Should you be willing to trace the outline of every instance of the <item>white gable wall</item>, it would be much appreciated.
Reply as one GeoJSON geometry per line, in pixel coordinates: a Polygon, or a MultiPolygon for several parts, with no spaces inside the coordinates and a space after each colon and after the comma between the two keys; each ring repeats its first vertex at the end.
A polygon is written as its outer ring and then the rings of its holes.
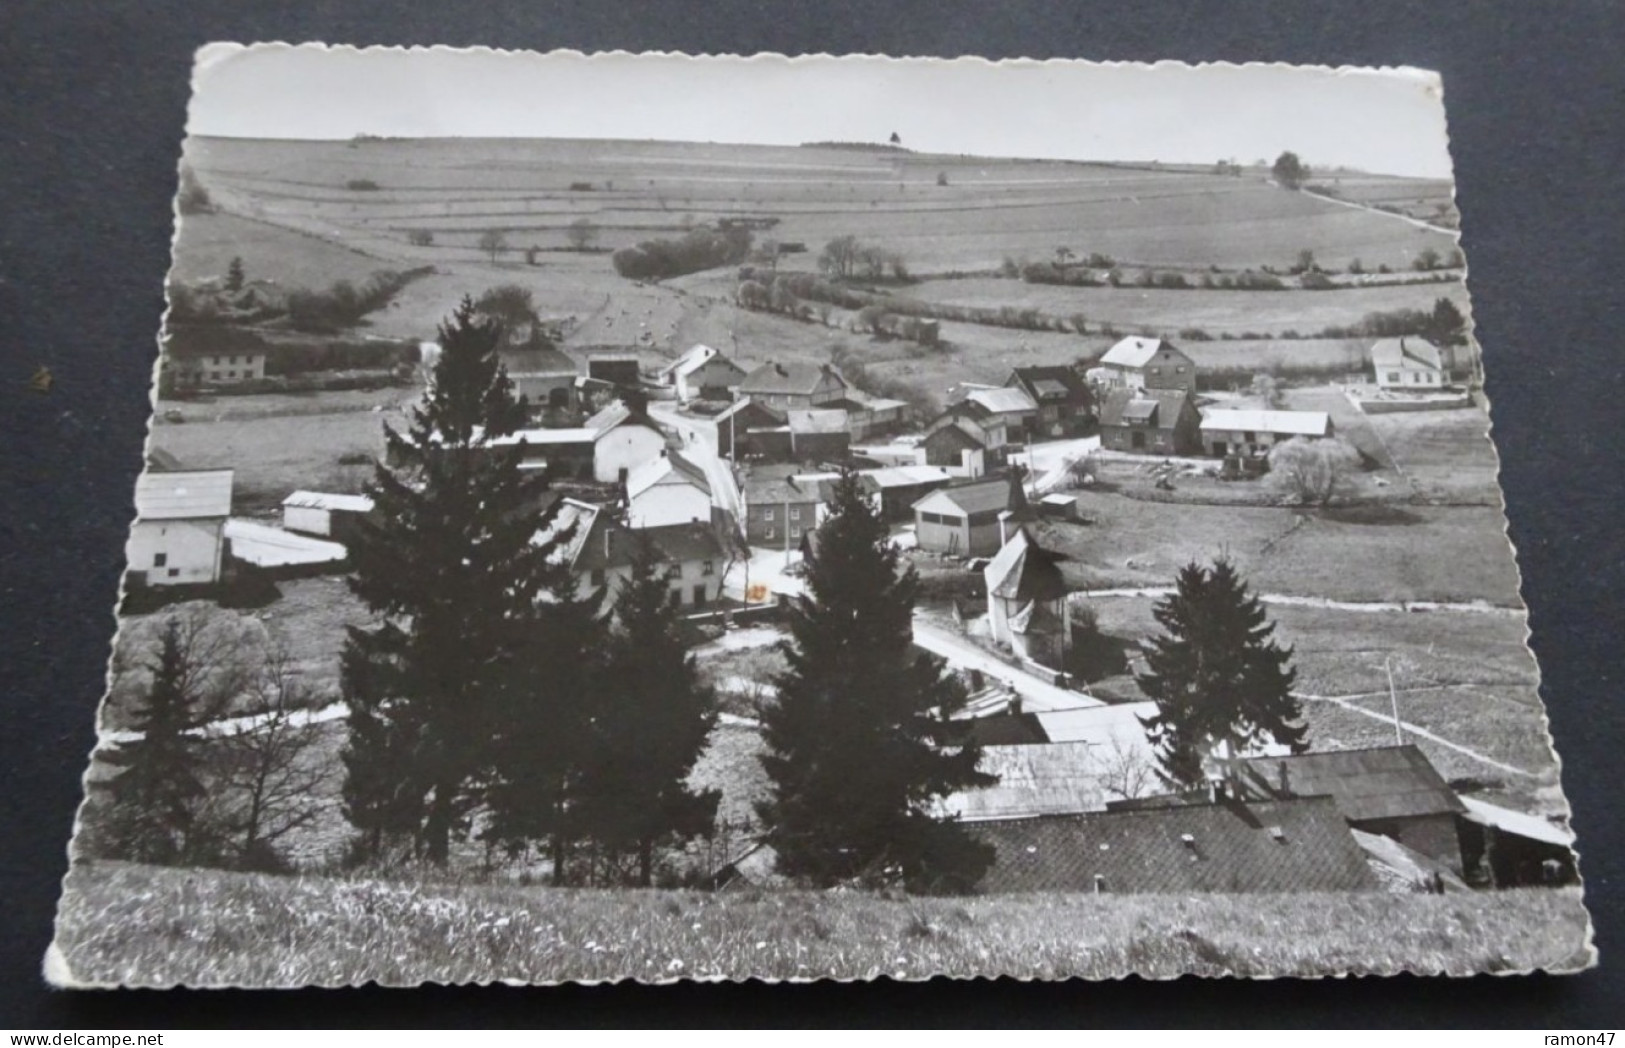
{"type": "Polygon", "coordinates": [[[192,585],[213,583],[219,580],[222,556],[224,517],[191,520],[139,520],[133,525],[126,549],[127,565],[130,570],[144,572],[148,585],[192,585]]]}

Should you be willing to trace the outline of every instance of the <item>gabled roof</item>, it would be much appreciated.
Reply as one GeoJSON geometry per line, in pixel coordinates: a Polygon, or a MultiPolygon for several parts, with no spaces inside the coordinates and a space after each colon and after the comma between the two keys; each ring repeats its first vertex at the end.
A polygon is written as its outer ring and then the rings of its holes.
{"type": "Polygon", "coordinates": [[[907,465],[875,468],[860,471],[860,476],[878,490],[891,488],[908,487],[932,483],[947,483],[951,477],[942,467],[926,465],[907,465]]]}
{"type": "Polygon", "coordinates": [[[606,508],[566,497],[562,500],[555,515],[533,541],[544,542],[573,525],[575,529],[562,556],[574,572],[625,567],[633,563],[640,536],[652,542],[660,560],[673,563],[724,558],[725,552],[714,530],[708,523],[684,523],[634,530],[619,522],[606,508]]]}
{"type": "Polygon", "coordinates": [[[940,817],[957,817],[966,821],[1017,819],[1046,815],[1073,815],[1105,809],[1105,798],[1101,766],[1088,743],[1046,743],[1032,714],[983,718],[965,722],[952,722],[949,727],[964,727],[967,742],[973,738],[984,747],[977,770],[997,776],[997,783],[989,787],[959,791],[943,797],[932,813],[940,817]],[[1022,737],[1003,744],[980,736],[1037,733],[1037,742],[1022,737]]]}
{"type": "Polygon", "coordinates": [[[1370,357],[1376,367],[1418,367],[1437,371],[1443,369],[1441,350],[1425,338],[1417,336],[1402,336],[1404,337],[1382,339],[1373,344],[1370,357]]]}
{"type": "Polygon", "coordinates": [[[947,446],[952,449],[978,449],[985,450],[986,446],[983,441],[969,431],[957,418],[949,423],[939,426],[926,435],[922,443],[928,445],[947,446]]]}
{"type": "Polygon", "coordinates": [[[1110,391],[1102,403],[1100,411],[1100,425],[1107,426],[1130,424],[1151,424],[1160,429],[1170,430],[1174,428],[1185,404],[1193,403],[1185,390],[1143,389],[1117,389],[1110,391]]]}
{"type": "Polygon", "coordinates": [[[1118,704],[1086,706],[1054,711],[1034,710],[1047,736],[1052,742],[1085,742],[1105,750],[1119,749],[1135,753],[1154,764],[1154,756],[1141,718],[1149,718],[1157,713],[1156,703],[1149,701],[1118,704]]]}
{"type": "Polygon", "coordinates": [[[1101,365],[1131,368],[1141,368],[1150,362],[1163,347],[1177,348],[1161,339],[1136,336],[1129,336],[1122,339],[1110,348],[1102,357],[1100,361],[1101,365]]]}
{"type": "Polygon", "coordinates": [[[343,512],[362,513],[371,512],[374,507],[373,500],[368,496],[317,492],[300,490],[292,493],[283,500],[282,507],[309,508],[343,512]]]}
{"type": "Polygon", "coordinates": [[[722,423],[735,416],[742,415],[750,416],[754,415],[764,420],[770,420],[773,425],[783,425],[787,420],[786,412],[746,397],[732,401],[729,406],[712,417],[713,423],[722,423]]]}
{"type": "Polygon", "coordinates": [[[842,386],[847,385],[839,374],[827,366],[803,363],[767,363],[753,370],[739,383],[737,390],[742,395],[762,394],[771,395],[811,395],[827,377],[832,377],[842,386]]]}
{"type": "Polygon", "coordinates": [[[223,529],[224,537],[231,542],[232,555],[236,558],[259,567],[268,568],[331,563],[344,560],[349,553],[344,545],[296,534],[277,527],[239,518],[228,519],[223,529]]]}
{"type": "Polygon", "coordinates": [[[1007,385],[1019,385],[1040,401],[1068,400],[1085,403],[1091,400],[1092,396],[1087,384],[1073,368],[1062,365],[1042,365],[1013,368],[1007,385]]]}
{"type": "Polygon", "coordinates": [[[1031,413],[1037,411],[1037,404],[1027,391],[1021,388],[1003,387],[971,390],[964,399],[965,403],[976,404],[989,413],[1002,414],[1031,413]]]}
{"type": "Polygon", "coordinates": [[[711,486],[703,468],[674,451],[667,451],[661,455],[642,464],[630,472],[626,484],[628,498],[634,498],[651,488],[669,479],[675,483],[684,483],[697,488],[709,496],[711,492],[711,486]]]}
{"type": "Polygon", "coordinates": [[[849,415],[845,410],[833,409],[791,409],[786,411],[787,425],[791,432],[803,434],[824,433],[844,433],[848,431],[849,415]]]}
{"type": "Polygon", "coordinates": [[[799,481],[790,476],[757,475],[747,479],[743,489],[743,495],[747,505],[771,504],[776,505],[785,503],[800,504],[821,502],[820,482],[816,480],[799,481]]]}
{"type": "Polygon", "coordinates": [[[1465,812],[1463,803],[1416,746],[1407,745],[1358,750],[1329,751],[1291,756],[1249,758],[1244,762],[1239,786],[1247,796],[1277,798],[1297,796],[1326,795],[1333,797],[1345,818],[1352,822],[1465,812]]]}
{"type": "Polygon", "coordinates": [[[1211,408],[1204,413],[1200,429],[1211,430],[1261,432],[1273,434],[1324,437],[1332,430],[1328,412],[1211,408]]]}
{"type": "Polygon", "coordinates": [[[227,517],[231,510],[233,470],[165,472],[143,472],[137,479],[135,493],[137,516],[140,520],[201,519],[227,517]]]}
{"type": "Polygon", "coordinates": [[[1066,588],[1059,566],[1060,555],[1044,549],[1022,527],[1007,541],[984,569],[984,578],[990,595],[1023,603],[1034,601],[1048,602],[1065,598],[1066,588]]]}
{"type": "Polygon", "coordinates": [[[171,453],[156,446],[151,446],[146,453],[146,469],[150,472],[169,472],[182,471],[185,467],[178,458],[171,453]]]}
{"type": "Polygon", "coordinates": [[[704,344],[696,344],[660,371],[660,376],[668,381],[677,377],[689,375],[705,365],[714,361],[743,374],[744,370],[717,350],[704,344]]]}
{"type": "Polygon", "coordinates": [[[529,347],[525,348],[506,348],[499,350],[498,355],[509,377],[531,376],[542,377],[574,376],[578,370],[574,361],[567,355],[552,347],[529,347]]]}
{"type": "Polygon", "coordinates": [[[1247,804],[1233,803],[980,822],[966,827],[973,836],[995,847],[995,860],[977,887],[983,892],[1090,892],[1098,889],[1107,893],[1226,893],[1375,891],[1379,884],[1332,798],[1321,797],[1247,804]]]}
{"type": "Polygon", "coordinates": [[[998,477],[956,487],[945,487],[932,492],[913,504],[915,510],[930,510],[931,506],[952,507],[967,515],[1012,508],[1012,496],[1010,481],[1004,477],[998,477]]]}
{"type": "Polygon", "coordinates": [[[601,437],[620,425],[630,422],[658,432],[663,432],[647,415],[640,411],[634,411],[626,405],[624,401],[616,400],[603,408],[585,421],[583,428],[591,432],[594,439],[601,437]]]}

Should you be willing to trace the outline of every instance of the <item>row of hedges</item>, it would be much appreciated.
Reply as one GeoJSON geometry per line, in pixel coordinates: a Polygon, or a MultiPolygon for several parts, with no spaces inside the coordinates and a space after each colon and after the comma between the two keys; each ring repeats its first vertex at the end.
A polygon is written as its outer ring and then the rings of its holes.
{"type": "Polygon", "coordinates": [[[614,252],[611,261],[617,273],[627,279],[664,279],[744,261],[750,251],[752,236],[750,231],[736,226],[720,232],[708,228],[696,229],[676,239],[652,239],[614,252]]]}
{"type": "Polygon", "coordinates": [[[287,297],[286,308],[290,324],[297,330],[308,332],[331,332],[356,325],[368,314],[384,307],[410,282],[434,272],[434,267],[427,266],[405,271],[380,270],[359,286],[344,280],[338,281],[321,291],[303,289],[290,292],[287,297]]]}

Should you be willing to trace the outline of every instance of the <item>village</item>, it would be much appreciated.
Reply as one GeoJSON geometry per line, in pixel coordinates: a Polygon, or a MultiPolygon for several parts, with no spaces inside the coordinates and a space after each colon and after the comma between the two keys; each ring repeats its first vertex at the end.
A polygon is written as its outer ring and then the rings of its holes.
{"type": "MultiPolygon", "coordinates": [[[[771,701],[785,606],[805,595],[802,571],[825,518],[832,483],[852,470],[923,586],[913,641],[955,671],[969,698],[941,734],[945,745],[975,741],[998,784],[941,797],[935,810],[994,846],[998,858],[977,890],[1122,892],[1453,891],[1573,883],[1569,831],[1485,785],[1509,765],[1406,719],[1391,673],[1377,704],[1325,699],[1355,730],[1297,756],[1278,746],[1240,755],[1198,795],[1167,791],[1144,726],[1158,708],[1137,691],[1138,639],[1103,627],[1116,608],[1167,593],[1134,559],[1111,563],[1108,506],[1126,496],[1176,512],[1182,488],[1223,503],[1295,505],[1300,528],[1312,512],[1384,511],[1410,480],[1363,453],[1377,423],[1475,412],[1470,360],[1415,334],[1371,340],[1365,370],[1331,386],[1284,389],[1266,378],[1240,389],[1210,391],[1195,360],[1168,338],[1125,336],[1093,360],[1012,366],[1002,384],[963,382],[943,391],[944,409],[924,418],[907,402],[860,391],[832,364],[740,359],[704,343],[687,346],[656,368],[636,349],[564,353],[538,323],[508,326],[500,360],[532,419],[492,445],[517,449],[522,468],[548,476],[548,526],[572,534],[564,554],[581,590],[603,593],[607,613],[646,539],[665,566],[670,603],[693,626],[694,649],[726,712],[694,777],[722,789],[718,828],[702,862],[710,884],[774,884],[772,847],[753,820],[759,702],[771,701]]],[[[232,469],[193,469],[166,449],[159,430],[138,486],[129,555],[129,607],[155,606],[246,578],[287,586],[348,571],[346,542],[374,511],[365,490],[290,490],[273,511],[245,517],[234,510],[232,469]]],[[[173,357],[180,387],[220,395],[265,376],[265,352],[173,357]]],[[[1357,618],[1422,612],[1403,601],[1343,602],[1357,618]]],[[[1506,612],[1480,599],[1432,612],[1490,620],[1506,612]]],[[[1289,609],[1340,602],[1265,591],[1265,602],[1289,609]]],[[[425,341],[416,375],[430,375],[438,347],[425,341]]]]}

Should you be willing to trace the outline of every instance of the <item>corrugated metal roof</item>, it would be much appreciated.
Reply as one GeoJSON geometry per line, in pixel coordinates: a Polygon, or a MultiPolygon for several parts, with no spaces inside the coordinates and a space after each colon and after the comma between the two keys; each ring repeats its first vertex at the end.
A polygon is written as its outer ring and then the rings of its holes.
{"type": "Polygon", "coordinates": [[[499,357],[509,377],[532,376],[556,377],[568,374],[573,376],[578,370],[576,364],[569,356],[554,348],[515,348],[499,350],[499,357]]]}
{"type": "Polygon", "coordinates": [[[1478,822],[1493,826],[1505,832],[1550,844],[1565,847],[1571,847],[1575,838],[1571,831],[1556,825],[1545,819],[1488,803],[1473,797],[1462,797],[1461,801],[1469,817],[1478,822]]]}
{"type": "Polygon", "coordinates": [[[227,517],[231,510],[233,470],[144,472],[136,479],[135,500],[138,518],[143,520],[196,519],[227,517]]]}
{"type": "Polygon", "coordinates": [[[1251,758],[1244,762],[1240,787],[1253,797],[1332,796],[1350,822],[1465,812],[1463,804],[1416,745],[1406,745],[1357,750],[1328,751],[1289,756],[1251,758]]]}
{"type": "Polygon", "coordinates": [[[308,537],[256,522],[235,518],[227,520],[223,530],[234,557],[257,566],[267,568],[330,563],[343,560],[347,555],[347,548],[341,544],[308,537]]]}
{"type": "Polygon", "coordinates": [[[1231,893],[1376,891],[1380,885],[1331,798],[1307,798],[1288,801],[1218,804],[973,823],[967,831],[995,848],[995,860],[977,888],[985,892],[1083,892],[1180,894],[1198,892],[1231,893]]]}
{"type": "Polygon", "coordinates": [[[286,507],[319,509],[333,511],[359,513],[370,513],[374,507],[373,500],[365,495],[340,494],[300,490],[294,492],[284,499],[282,505],[286,507]]]}
{"type": "Polygon", "coordinates": [[[936,482],[947,483],[951,477],[943,467],[924,465],[905,465],[901,466],[884,467],[860,471],[860,476],[867,478],[878,488],[905,487],[936,482]]]}
{"type": "Polygon", "coordinates": [[[1112,705],[1081,706],[1076,709],[1036,713],[1051,742],[1086,742],[1106,748],[1117,746],[1131,748],[1149,761],[1154,758],[1141,718],[1149,718],[1157,713],[1156,703],[1149,701],[1112,705]]]}
{"type": "Polygon", "coordinates": [[[1443,370],[1441,350],[1428,340],[1417,336],[1404,337],[1383,339],[1373,344],[1370,357],[1377,367],[1420,367],[1433,370],[1443,370]]]}
{"type": "Polygon", "coordinates": [[[633,498],[659,483],[669,476],[674,476],[710,495],[711,487],[703,469],[674,451],[668,452],[639,466],[629,474],[626,484],[628,497],[633,498]]]}
{"type": "MultiPolygon", "coordinates": [[[[1010,744],[984,744],[978,770],[998,777],[997,784],[986,788],[960,791],[941,798],[932,813],[939,817],[956,817],[969,821],[1022,818],[1056,814],[1072,815],[1105,809],[1106,794],[1101,780],[1102,768],[1089,743],[1024,743],[1010,744]]],[[[1030,719],[1030,714],[1017,718],[1003,716],[984,720],[1021,723],[1030,719]]]]}
{"type": "Polygon", "coordinates": [[[1330,431],[1330,415],[1326,412],[1212,408],[1204,412],[1201,427],[1204,431],[1213,430],[1244,431],[1322,437],[1330,431]]]}

